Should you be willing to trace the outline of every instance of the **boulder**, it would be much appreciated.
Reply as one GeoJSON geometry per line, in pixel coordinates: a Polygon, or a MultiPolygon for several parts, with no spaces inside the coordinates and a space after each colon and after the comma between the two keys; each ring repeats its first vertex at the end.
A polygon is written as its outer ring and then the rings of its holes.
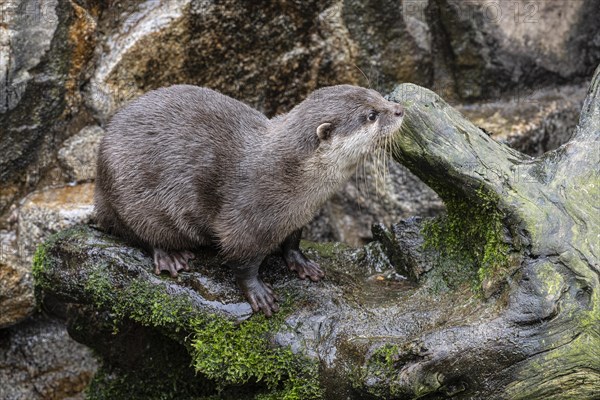
{"type": "Polygon", "coordinates": [[[89,181],[94,179],[96,175],[96,162],[99,144],[104,134],[104,130],[98,126],[89,126],[84,128],[75,135],[65,141],[58,153],[58,157],[59,163],[67,175],[70,181],[75,182],[89,181]]]}
{"type": "Polygon", "coordinates": [[[35,310],[36,306],[30,265],[23,264],[20,260],[21,255],[18,248],[15,232],[7,231],[0,231],[0,329],[17,323],[29,317],[35,310]]]}
{"type": "Polygon", "coordinates": [[[3,3],[0,31],[0,182],[2,189],[0,196],[0,216],[6,213],[12,205],[25,194],[33,190],[42,179],[57,180],[47,175],[55,164],[56,145],[74,134],[89,122],[90,114],[81,106],[82,96],[79,90],[85,79],[87,64],[92,58],[96,40],[96,9],[86,9],[75,2],[57,1],[18,0],[3,3]]]}
{"type": "Polygon", "coordinates": [[[16,324],[35,313],[36,307],[31,269],[31,264],[34,252],[37,246],[52,234],[76,224],[91,222],[93,207],[92,203],[93,191],[93,184],[88,184],[45,189],[31,194],[24,201],[18,211],[17,231],[0,231],[0,310],[0,328],[16,324]]]}
{"type": "Polygon", "coordinates": [[[89,348],[71,339],[63,323],[58,321],[39,316],[10,328],[0,330],[0,394],[0,398],[7,400],[83,399],[83,392],[96,372],[99,365],[89,348]]]}
{"type": "Polygon", "coordinates": [[[594,0],[552,1],[535,2],[524,0],[509,2],[492,2],[485,0],[464,1],[456,0],[432,0],[423,8],[413,7],[414,12],[424,12],[433,36],[434,70],[434,89],[449,100],[454,96],[462,99],[471,100],[485,98],[497,98],[509,91],[535,88],[549,84],[556,84],[586,80],[592,75],[600,59],[600,28],[596,22],[600,16],[600,10],[594,0]]]}

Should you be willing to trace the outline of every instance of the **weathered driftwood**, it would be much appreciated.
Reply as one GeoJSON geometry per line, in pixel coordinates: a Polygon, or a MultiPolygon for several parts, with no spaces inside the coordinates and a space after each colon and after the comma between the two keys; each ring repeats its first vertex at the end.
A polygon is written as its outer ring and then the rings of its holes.
{"type": "Polygon", "coordinates": [[[445,220],[425,223],[425,238],[405,239],[419,236],[414,224],[399,225],[391,231],[377,230],[381,243],[373,243],[363,249],[303,244],[328,272],[326,281],[315,284],[295,280],[275,256],[264,267],[266,278],[287,301],[278,319],[251,316],[229,273],[214,256],[202,256],[190,274],[183,274],[176,280],[152,275],[151,257],[91,228],[83,227],[59,234],[39,249],[34,266],[39,288],[43,290],[46,308],[66,316],[73,337],[99,351],[106,365],[92,386],[91,397],[170,398],[217,395],[221,398],[315,398],[321,392],[325,399],[378,398],[592,399],[600,396],[600,72],[598,68],[584,106],[579,127],[568,144],[535,160],[495,142],[432,92],[413,85],[401,85],[389,96],[407,107],[405,125],[397,137],[392,155],[437,191],[448,204],[449,215],[445,220]],[[430,284],[438,271],[447,278],[465,273],[468,279],[448,285],[450,290],[435,292],[430,284]],[[411,284],[393,279],[384,252],[419,281],[411,284]]]}
{"type": "Polygon", "coordinates": [[[405,382],[457,381],[465,383],[479,395],[515,398],[598,398],[600,394],[600,66],[596,72],[581,114],[579,127],[567,144],[534,160],[495,142],[430,91],[411,85],[401,85],[391,96],[410,107],[402,134],[398,138],[394,157],[436,190],[445,199],[463,198],[475,209],[491,197],[503,217],[503,223],[510,233],[509,247],[521,255],[506,289],[506,304],[494,319],[461,326],[448,326],[421,336],[419,340],[428,350],[428,356],[402,366],[405,382]]]}

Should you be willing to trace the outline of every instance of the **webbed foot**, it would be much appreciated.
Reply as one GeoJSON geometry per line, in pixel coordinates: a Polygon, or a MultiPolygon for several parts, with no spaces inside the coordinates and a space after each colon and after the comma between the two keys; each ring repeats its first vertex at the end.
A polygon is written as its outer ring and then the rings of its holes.
{"type": "Polygon", "coordinates": [[[263,282],[260,278],[256,277],[257,278],[243,279],[238,279],[238,284],[242,290],[246,298],[250,304],[254,312],[262,311],[269,318],[273,313],[278,311],[279,307],[278,303],[279,299],[270,285],[263,282]]]}
{"type": "Polygon", "coordinates": [[[297,272],[300,279],[304,279],[308,278],[315,282],[319,280],[325,276],[324,271],[320,268],[319,264],[309,259],[299,250],[289,250],[284,253],[284,259],[290,270],[297,272]]]}
{"type": "Polygon", "coordinates": [[[186,271],[191,271],[188,262],[196,257],[194,255],[191,251],[171,251],[169,252],[159,249],[154,248],[153,251],[153,256],[155,268],[154,270],[155,274],[160,275],[161,271],[168,271],[172,277],[177,277],[179,271],[183,270],[186,271]]]}

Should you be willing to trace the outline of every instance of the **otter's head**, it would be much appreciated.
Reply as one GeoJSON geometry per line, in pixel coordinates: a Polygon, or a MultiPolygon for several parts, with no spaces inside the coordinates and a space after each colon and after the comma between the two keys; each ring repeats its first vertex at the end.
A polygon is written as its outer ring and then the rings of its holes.
{"type": "Polygon", "coordinates": [[[322,88],[314,92],[293,110],[295,114],[302,117],[305,134],[309,133],[311,143],[319,162],[337,168],[345,174],[353,172],[360,161],[368,154],[390,142],[392,135],[400,129],[403,120],[404,110],[399,104],[386,100],[377,92],[373,90],[349,85],[341,85],[322,88]]]}

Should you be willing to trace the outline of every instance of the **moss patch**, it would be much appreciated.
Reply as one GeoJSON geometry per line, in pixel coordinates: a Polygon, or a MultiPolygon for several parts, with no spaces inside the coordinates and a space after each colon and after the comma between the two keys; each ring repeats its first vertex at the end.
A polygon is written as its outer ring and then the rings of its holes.
{"type": "MultiPolygon", "coordinates": [[[[79,298],[81,303],[92,307],[96,312],[86,314],[103,315],[109,341],[125,337],[140,326],[165,341],[173,341],[188,357],[185,363],[174,362],[164,354],[148,355],[147,365],[122,368],[108,361],[90,388],[89,397],[94,399],[117,398],[145,398],[159,399],[196,398],[213,393],[224,399],[318,399],[323,397],[319,382],[319,367],[317,362],[293,353],[289,347],[282,347],[274,343],[271,336],[285,327],[285,317],[291,310],[286,304],[274,318],[268,319],[260,314],[238,324],[222,315],[207,315],[200,305],[194,303],[185,289],[176,290],[134,267],[123,268],[121,258],[90,257],[91,262],[81,262],[78,255],[80,250],[73,248],[69,259],[57,259],[54,249],[64,245],[73,246],[79,241],[78,231],[54,236],[38,248],[34,260],[34,273],[38,289],[52,291],[58,278],[64,286],[64,276],[69,276],[68,290],[79,298]],[[170,371],[181,371],[182,367],[192,374],[200,374],[185,382],[180,379],[169,379],[170,371]],[[208,384],[211,389],[198,391],[199,386],[204,388],[208,384]],[[63,237],[67,237],[67,244],[61,243],[63,237]],[[178,382],[174,387],[168,382],[178,382]]],[[[102,249],[101,243],[94,243],[94,249],[102,249]]],[[[86,247],[90,243],[76,244],[86,247]]],[[[126,260],[129,254],[122,254],[126,260]]]]}
{"type": "Polygon", "coordinates": [[[447,215],[425,222],[422,232],[425,239],[424,249],[434,249],[439,255],[435,268],[428,274],[435,291],[455,288],[466,282],[470,282],[475,287],[480,288],[483,281],[491,278],[500,270],[508,267],[510,261],[509,256],[510,246],[504,242],[503,214],[495,207],[498,202],[496,197],[480,189],[476,191],[477,199],[472,201],[453,193],[446,193],[442,195],[447,208],[447,215]]]}
{"type": "Polygon", "coordinates": [[[192,341],[193,355],[193,365],[197,371],[216,381],[221,385],[239,385],[251,382],[262,382],[267,385],[268,392],[257,395],[256,399],[278,399],[293,400],[322,398],[321,390],[318,384],[318,364],[302,359],[292,353],[291,349],[274,346],[269,340],[271,332],[275,332],[280,329],[283,323],[283,314],[281,311],[275,318],[267,319],[260,314],[239,325],[235,325],[232,321],[214,316],[193,320],[194,337],[192,341]]]}

